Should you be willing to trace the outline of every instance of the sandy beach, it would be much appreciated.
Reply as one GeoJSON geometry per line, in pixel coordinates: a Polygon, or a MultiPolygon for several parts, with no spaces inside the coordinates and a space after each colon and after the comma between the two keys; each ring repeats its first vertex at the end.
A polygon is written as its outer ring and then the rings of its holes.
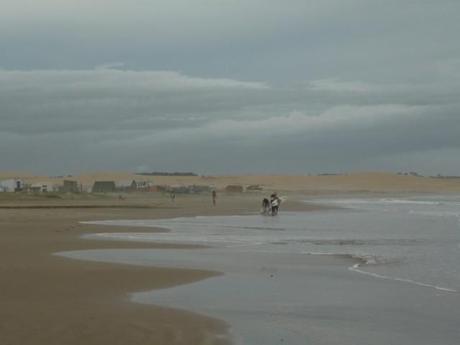
{"type": "MultiPolygon", "coordinates": [[[[0,211],[0,267],[2,278],[0,286],[0,343],[13,345],[44,344],[218,344],[223,342],[212,335],[225,332],[225,324],[213,319],[186,312],[131,303],[128,299],[128,293],[172,286],[202,279],[220,273],[198,270],[162,269],[76,261],[51,255],[59,251],[112,248],[153,248],[155,244],[122,243],[82,240],[81,235],[96,232],[130,231],[134,229],[103,227],[78,224],[83,220],[112,219],[162,218],[208,214],[236,214],[257,210],[259,203],[259,196],[221,197],[217,207],[212,207],[209,196],[177,198],[176,204],[171,204],[167,198],[135,199],[130,208],[130,200],[115,208],[112,199],[97,201],[98,207],[83,207],[86,202],[79,200],[37,200],[25,202],[2,200],[0,211]]],[[[309,209],[309,207],[292,202],[285,205],[285,209],[309,209]]]]}
{"type": "MultiPolygon", "coordinates": [[[[267,192],[227,194],[219,192],[217,206],[213,208],[210,195],[179,195],[173,204],[168,196],[157,193],[128,194],[123,201],[116,195],[64,195],[57,197],[3,193],[0,199],[0,269],[2,278],[0,286],[0,343],[9,345],[92,344],[223,344],[227,342],[221,335],[227,333],[227,325],[222,321],[190,312],[151,305],[133,303],[128,299],[131,293],[176,286],[201,280],[222,273],[203,269],[175,269],[80,261],[52,255],[57,252],[97,249],[196,248],[192,245],[179,245],[114,241],[93,241],[80,238],[84,234],[139,231],[134,227],[117,227],[80,224],[81,221],[116,219],[156,219],[192,216],[248,214],[258,212],[261,198],[267,192]]],[[[216,184],[237,183],[247,184],[266,179],[265,184],[290,197],[282,206],[283,211],[305,211],[322,209],[324,207],[297,201],[311,196],[326,195],[338,190],[349,195],[356,193],[390,193],[397,189],[403,192],[455,192],[459,187],[459,181],[436,180],[392,175],[372,175],[362,180],[356,177],[337,176],[329,177],[262,177],[224,178],[216,184]],[[296,189],[302,193],[291,194],[296,189]]],[[[311,259],[315,272],[321,272],[323,268],[345,264],[311,259]]]]}
{"type": "Polygon", "coordinates": [[[460,345],[460,46],[458,42],[460,1],[189,1],[5,0],[0,9],[0,291],[0,345],[460,345]]]}

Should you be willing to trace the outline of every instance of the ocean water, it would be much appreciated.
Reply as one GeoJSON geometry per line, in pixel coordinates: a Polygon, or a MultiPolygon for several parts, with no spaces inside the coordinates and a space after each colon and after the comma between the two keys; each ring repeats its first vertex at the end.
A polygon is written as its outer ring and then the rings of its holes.
{"type": "MultiPolygon", "coordinates": [[[[430,286],[455,292],[460,291],[460,197],[455,195],[445,196],[441,195],[407,198],[355,199],[333,199],[319,201],[324,203],[345,207],[354,211],[351,217],[359,222],[353,230],[353,221],[341,228],[346,231],[346,239],[351,240],[350,245],[345,240],[338,246],[344,248],[347,253],[361,255],[368,258],[366,265],[360,265],[358,272],[369,272],[378,277],[410,282],[430,286]]],[[[328,251],[336,252],[341,250],[336,246],[328,247],[328,251]]]]}
{"type": "Polygon", "coordinates": [[[139,233],[106,233],[87,236],[91,239],[105,239],[175,243],[206,244],[210,248],[178,250],[169,249],[109,250],[96,250],[59,253],[71,258],[155,266],[208,269],[224,272],[221,276],[190,284],[167,289],[134,293],[131,297],[135,302],[148,303],[194,311],[222,319],[229,323],[232,340],[236,344],[262,345],[281,344],[415,344],[458,344],[460,340],[460,232],[460,198],[453,196],[432,196],[426,197],[371,199],[316,199],[315,202],[341,206],[345,209],[313,212],[281,212],[276,218],[258,215],[181,218],[162,220],[135,220],[91,222],[99,224],[139,226],[139,233]],[[148,232],[148,227],[168,228],[172,232],[164,233],[148,232]]]}

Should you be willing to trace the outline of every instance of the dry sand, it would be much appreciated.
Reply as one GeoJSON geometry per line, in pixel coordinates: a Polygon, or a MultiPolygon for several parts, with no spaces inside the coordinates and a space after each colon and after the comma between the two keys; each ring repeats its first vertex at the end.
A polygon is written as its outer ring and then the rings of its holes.
{"type": "MultiPolygon", "coordinates": [[[[220,196],[217,207],[212,207],[209,196],[178,197],[174,205],[166,197],[141,195],[124,201],[123,207],[113,207],[118,201],[113,197],[91,200],[94,207],[81,208],[88,200],[58,200],[36,197],[31,201],[8,200],[4,197],[0,205],[0,345],[11,345],[130,344],[188,344],[223,344],[223,340],[216,339],[213,335],[225,332],[227,326],[219,321],[187,312],[130,303],[127,293],[165,287],[199,280],[219,273],[213,272],[173,269],[150,268],[75,261],[51,255],[59,251],[99,248],[137,248],[154,247],[156,244],[145,244],[92,241],[80,239],[81,234],[96,232],[136,231],[136,229],[103,227],[78,224],[82,220],[111,219],[159,218],[203,214],[229,214],[242,213],[259,208],[259,196],[220,196]],[[13,208],[25,205],[32,208],[13,208]],[[55,207],[64,204],[66,208],[55,207]]],[[[310,209],[295,202],[287,202],[283,209],[310,209]]]]}

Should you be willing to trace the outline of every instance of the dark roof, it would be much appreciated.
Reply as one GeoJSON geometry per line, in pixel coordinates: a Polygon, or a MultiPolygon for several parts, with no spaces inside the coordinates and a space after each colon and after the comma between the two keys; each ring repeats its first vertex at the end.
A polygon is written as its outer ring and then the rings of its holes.
{"type": "Polygon", "coordinates": [[[92,192],[114,192],[116,188],[115,182],[113,181],[95,181],[95,182],[92,188],[92,192]]]}

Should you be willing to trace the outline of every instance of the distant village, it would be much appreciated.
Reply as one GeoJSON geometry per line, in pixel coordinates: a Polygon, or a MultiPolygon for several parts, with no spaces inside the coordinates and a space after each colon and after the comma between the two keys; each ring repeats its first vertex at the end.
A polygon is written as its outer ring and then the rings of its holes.
{"type": "MultiPolygon", "coordinates": [[[[101,177],[99,179],[82,180],[71,175],[39,178],[18,178],[11,177],[0,180],[0,193],[28,193],[32,194],[49,193],[119,193],[152,192],[186,194],[209,193],[217,189],[213,182],[215,177],[209,176],[199,176],[193,173],[163,172],[153,172],[151,173],[138,173],[124,180],[119,180],[101,177]],[[200,184],[169,184],[155,183],[156,180],[161,180],[160,176],[183,177],[198,177],[202,180],[202,184],[196,179],[194,180],[200,184]]],[[[249,185],[231,184],[225,185],[219,184],[219,191],[231,193],[238,193],[255,191],[261,191],[266,187],[258,184],[249,185]]],[[[460,180],[460,176],[439,175],[433,176],[424,176],[412,171],[410,172],[399,172],[394,175],[399,176],[420,178],[450,180],[460,180]]],[[[345,173],[321,173],[316,175],[310,174],[304,176],[332,177],[337,176],[349,176],[345,173]]]]}
{"type": "MultiPolygon", "coordinates": [[[[104,180],[99,180],[90,185],[84,185],[75,180],[65,179],[60,183],[47,181],[30,183],[26,183],[23,179],[17,178],[11,178],[0,181],[0,192],[51,193],[119,193],[142,192],[164,192],[168,193],[172,192],[180,194],[193,194],[210,192],[216,188],[212,185],[157,185],[151,180],[126,180],[122,181],[104,180]]],[[[227,185],[223,191],[240,193],[245,191],[255,191],[262,190],[262,187],[258,185],[243,186],[239,185],[227,185]]]]}
{"type": "Polygon", "coordinates": [[[113,181],[95,181],[93,185],[89,186],[85,186],[77,181],[75,180],[65,180],[60,184],[53,182],[47,181],[31,183],[26,183],[23,179],[17,178],[15,179],[8,179],[0,181],[0,192],[19,192],[42,193],[54,192],[71,193],[103,193],[120,191],[128,191],[145,190],[152,187],[151,182],[139,181],[121,181],[117,182],[113,181]]]}

